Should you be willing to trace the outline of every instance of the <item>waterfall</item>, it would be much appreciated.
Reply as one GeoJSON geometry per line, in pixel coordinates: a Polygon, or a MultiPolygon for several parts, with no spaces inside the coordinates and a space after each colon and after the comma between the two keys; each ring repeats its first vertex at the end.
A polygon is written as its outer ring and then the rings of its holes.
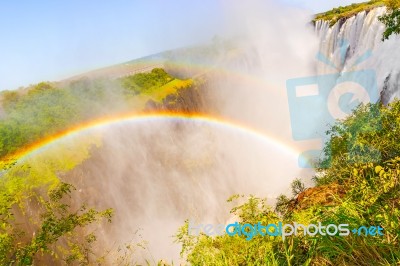
{"type": "Polygon", "coordinates": [[[400,36],[391,36],[389,40],[382,42],[382,34],[386,27],[377,19],[386,12],[385,7],[379,7],[368,11],[363,11],[354,16],[347,19],[341,19],[331,27],[328,21],[318,20],[315,24],[315,30],[320,39],[320,53],[327,59],[325,63],[320,62],[317,68],[318,74],[332,73],[335,69],[331,66],[334,65],[338,68],[336,70],[341,73],[366,69],[374,70],[376,74],[376,80],[380,94],[380,100],[385,104],[391,101],[395,98],[400,98],[400,36]],[[332,62],[331,65],[326,62],[332,62]]]}

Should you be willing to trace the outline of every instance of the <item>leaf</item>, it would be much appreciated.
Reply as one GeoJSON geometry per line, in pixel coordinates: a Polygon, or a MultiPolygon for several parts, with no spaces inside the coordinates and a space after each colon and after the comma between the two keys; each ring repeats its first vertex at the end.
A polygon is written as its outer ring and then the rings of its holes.
{"type": "Polygon", "coordinates": [[[378,173],[383,169],[383,167],[378,165],[378,166],[375,167],[375,173],[379,174],[378,173]]]}

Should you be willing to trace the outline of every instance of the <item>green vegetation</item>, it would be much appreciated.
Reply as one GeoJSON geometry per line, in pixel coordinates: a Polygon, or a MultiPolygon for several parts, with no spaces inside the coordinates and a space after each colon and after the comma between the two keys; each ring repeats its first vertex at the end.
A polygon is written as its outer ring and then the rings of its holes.
{"type": "MultiPolygon", "coordinates": [[[[336,224],[349,223],[351,228],[363,225],[381,225],[384,229],[384,237],[370,236],[290,236],[284,241],[279,237],[267,237],[257,236],[248,242],[243,235],[231,237],[226,235],[216,237],[188,235],[188,222],[177,232],[177,241],[182,244],[182,254],[192,265],[372,265],[394,265],[400,263],[400,179],[400,102],[396,101],[387,106],[376,104],[358,107],[350,117],[333,125],[327,132],[329,139],[324,149],[324,156],[317,164],[317,173],[314,179],[315,187],[307,189],[299,178],[291,184],[292,196],[280,195],[273,210],[265,199],[251,196],[243,202],[243,197],[234,196],[227,201],[239,203],[231,211],[241,223],[261,224],[284,222],[336,224]]],[[[16,265],[51,264],[53,260],[84,265],[94,263],[92,249],[97,236],[84,230],[100,220],[111,221],[112,210],[99,211],[72,202],[74,187],[60,181],[59,175],[76,167],[90,156],[90,147],[102,145],[100,139],[89,136],[74,147],[62,144],[47,152],[28,159],[20,164],[14,164],[0,172],[0,265],[16,265]]],[[[1,93],[3,113],[0,122],[0,156],[4,158],[34,142],[87,120],[103,115],[121,112],[144,106],[147,101],[163,102],[167,97],[193,85],[193,81],[176,79],[161,69],[155,69],[149,73],[142,73],[113,81],[95,80],[79,80],[59,89],[55,84],[41,83],[26,90],[1,93]],[[125,103],[122,107],[115,103],[125,103]]],[[[132,264],[135,260],[131,253],[146,247],[144,243],[123,245],[116,253],[118,264],[132,264]]],[[[365,3],[351,9],[366,8],[365,3]]],[[[351,14],[350,9],[340,11],[344,14],[351,14]]]]}
{"type": "Polygon", "coordinates": [[[190,88],[193,84],[192,79],[182,80],[174,78],[163,70],[164,69],[156,68],[149,73],[140,73],[133,76],[129,76],[121,79],[122,86],[125,90],[125,94],[130,95],[139,95],[140,102],[144,103],[150,100],[160,103],[169,95],[175,94],[181,89],[190,88]]]}
{"type": "Polygon", "coordinates": [[[6,112],[6,117],[0,120],[0,158],[9,153],[15,152],[19,148],[26,144],[29,144],[42,137],[53,134],[75,123],[82,118],[84,109],[82,104],[67,90],[60,90],[47,83],[41,83],[29,90],[25,95],[19,95],[14,92],[6,92],[3,102],[3,105],[6,112]]]}
{"type": "Polygon", "coordinates": [[[349,18],[355,15],[360,12],[364,11],[368,11],[374,8],[385,5],[385,0],[372,0],[372,1],[361,3],[352,4],[348,6],[343,7],[343,6],[338,7],[326,12],[318,14],[315,16],[314,21],[320,20],[324,20],[329,21],[331,26],[335,24],[338,21],[343,18],[349,18]]]}
{"type": "Polygon", "coordinates": [[[95,88],[95,84],[88,86],[86,91],[80,91],[77,83],[72,84],[71,87],[60,89],[49,83],[40,83],[27,90],[27,92],[21,92],[15,91],[3,93],[3,99],[2,103],[5,111],[4,117],[0,121],[0,158],[13,153],[25,146],[45,137],[49,136],[66,129],[83,121],[94,117],[96,113],[100,113],[100,106],[92,105],[92,101],[105,102],[100,93],[94,94],[90,87],[95,88]]]}
{"type": "Polygon", "coordinates": [[[0,237],[0,265],[32,265],[34,262],[49,263],[58,257],[64,258],[67,263],[77,262],[85,264],[89,263],[90,247],[96,239],[96,236],[92,233],[81,236],[83,230],[78,230],[100,219],[104,218],[111,222],[112,210],[110,209],[100,212],[93,209],[88,209],[83,205],[76,210],[73,210],[69,203],[64,200],[66,195],[69,197],[74,187],[68,184],[60,183],[55,189],[49,190],[47,197],[39,197],[33,193],[28,199],[30,206],[35,206],[36,210],[41,212],[28,220],[30,224],[19,223],[15,223],[15,198],[5,190],[1,189],[0,202],[0,208],[1,212],[0,219],[1,224],[0,237]],[[63,237],[64,244],[56,243],[63,237]],[[34,234],[31,233],[31,227],[34,227],[34,234]],[[64,246],[63,250],[59,249],[64,246]]]}
{"type": "Polygon", "coordinates": [[[1,171],[0,192],[0,265],[29,265],[40,262],[50,264],[54,260],[65,260],[71,262],[86,262],[90,255],[90,248],[95,240],[95,234],[85,234],[84,228],[94,222],[111,215],[111,210],[100,212],[82,205],[76,206],[71,199],[74,189],[71,185],[60,182],[59,175],[74,168],[90,156],[90,148],[94,145],[99,145],[99,138],[91,135],[83,137],[79,141],[70,144],[62,143],[54,147],[50,147],[47,151],[15,163],[1,171]]]}
{"type": "Polygon", "coordinates": [[[173,77],[166,73],[163,69],[159,68],[155,68],[149,73],[139,73],[135,75],[126,77],[121,79],[122,85],[127,91],[135,95],[157,88],[161,87],[174,79],[173,77]]]}
{"type": "Polygon", "coordinates": [[[175,79],[170,82],[166,84],[159,88],[154,89],[154,88],[143,93],[143,95],[147,97],[148,98],[160,103],[169,95],[176,95],[180,89],[183,89],[191,87],[193,83],[193,81],[189,79],[190,80],[183,80],[175,79]]]}
{"type": "MultiPolygon", "coordinates": [[[[288,223],[297,222],[303,224],[349,224],[349,228],[356,228],[360,226],[379,225],[384,229],[384,236],[360,236],[352,234],[348,236],[328,235],[305,236],[301,234],[288,237],[283,242],[281,237],[264,237],[259,235],[246,242],[246,236],[230,236],[226,235],[211,237],[204,234],[198,236],[188,235],[188,222],[181,228],[177,235],[177,241],[183,244],[182,253],[192,265],[398,265],[400,261],[399,237],[400,231],[400,102],[396,101],[387,106],[376,104],[358,107],[350,117],[333,125],[327,133],[330,138],[325,147],[325,155],[318,164],[319,168],[314,179],[315,187],[306,189],[298,178],[292,184],[293,197],[282,195],[278,197],[275,210],[268,206],[266,199],[250,196],[246,202],[232,209],[231,213],[236,215],[238,222],[254,224],[260,222],[264,224],[283,222],[288,223]],[[325,167],[328,162],[330,167],[325,167]]],[[[228,201],[239,198],[235,196],[228,201]]]]}
{"type": "MultiPolygon", "coordinates": [[[[142,73],[116,80],[95,80],[83,79],[71,82],[59,88],[60,84],[42,83],[16,91],[1,92],[0,146],[0,265],[51,265],[55,262],[63,261],[68,264],[86,265],[95,263],[96,258],[100,264],[104,257],[93,254],[92,250],[97,235],[88,232],[88,228],[93,229],[96,222],[103,220],[111,221],[112,210],[99,211],[73,202],[74,187],[61,181],[60,176],[74,168],[90,157],[90,150],[101,145],[101,137],[94,134],[89,134],[72,143],[63,142],[47,148],[45,153],[41,153],[16,161],[18,152],[23,151],[29,145],[92,119],[128,111],[140,111],[149,99],[160,102],[168,95],[193,84],[191,80],[179,80],[169,75],[162,69],[155,69],[148,73],[142,73]]],[[[138,248],[143,248],[143,244],[130,243],[114,252],[110,250],[106,252],[114,255],[118,262],[125,263],[134,261],[132,255],[138,248]]]]}
{"type": "Polygon", "coordinates": [[[181,80],[173,78],[162,69],[154,69],[149,73],[141,73],[114,81],[104,80],[90,80],[84,79],[73,82],[64,88],[57,88],[55,84],[45,83],[40,83],[24,91],[7,91],[2,93],[2,106],[5,113],[0,121],[0,158],[13,153],[21,148],[47,136],[49,136],[83,122],[106,114],[109,115],[130,110],[140,110],[150,98],[159,103],[169,94],[175,93],[180,89],[192,86],[192,80],[181,80]]]}
{"type": "Polygon", "coordinates": [[[388,40],[391,35],[396,34],[400,34],[400,0],[387,0],[388,13],[384,15],[379,18],[380,21],[385,24],[386,28],[385,33],[384,31],[383,36],[382,40],[388,40]]]}

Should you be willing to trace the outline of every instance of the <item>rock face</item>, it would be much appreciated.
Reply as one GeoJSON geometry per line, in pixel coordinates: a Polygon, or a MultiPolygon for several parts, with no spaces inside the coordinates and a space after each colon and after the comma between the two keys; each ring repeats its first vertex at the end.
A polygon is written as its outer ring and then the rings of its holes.
{"type": "Polygon", "coordinates": [[[337,198],[341,198],[345,195],[345,191],[342,186],[335,183],[327,185],[310,188],[299,194],[289,205],[289,209],[294,210],[299,210],[307,208],[314,205],[331,206],[337,204],[337,198]]]}
{"type": "Polygon", "coordinates": [[[170,94],[160,103],[155,102],[154,100],[150,100],[146,103],[145,107],[145,111],[150,112],[154,111],[184,113],[204,113],[215,113],[217,108],[215,99],[213,100],[212,90],[215,86],[215,82],[216,82],[222,78],[220,77],[208,75],[204,77],[199,76],[195,79],[194,84],[187,88],[181,88],[178,92],[174,94],[170,94]]]}
{"type": "Polygon", "coordinates": [[[335,24],[331,28],[328,21],[316,21],[315,26],[315,30],[320,38],[320,53],[328,59],[318,65],[318,70],[319,74],[325,74],[339,71],[341,73],[369,69],[375,71],[376,75],[378,88],[380,91],[380,101],[386,104],[400,95],[400,36],[391,36],[389,40],[382,42],[382,36],[385,26],[377,19],[386,12],[384,7],[380,7],[369,11],[363,11],[350,18],[340,20],[335,24]]]}
{"type": "Polygon", "coordinates": [[[155,110],[160,111],[182,112],[187,113],[198,113],[203,111],[206,102],[204,98],[204,93],[205,89],[203,86],[195,85],[188,88],[180,89],[177,94],[170,94],[160,103],[150,100],[146,103],[145,110],[150,112],[155,110]]]}

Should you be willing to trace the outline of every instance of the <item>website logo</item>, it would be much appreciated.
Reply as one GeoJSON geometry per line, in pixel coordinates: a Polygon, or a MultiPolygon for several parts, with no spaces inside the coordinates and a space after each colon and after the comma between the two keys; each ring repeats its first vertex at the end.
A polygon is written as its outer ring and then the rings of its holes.
{"type": "Polygon", "coordinates": [[[276,224],[273,223],[264,225],[260,222],[256,224],[248,224],[250,223],[241,224],[237,222],[229,224],[226,226],[222,224],[193,224],[190,220],[188,229],[189,235],[198,235],[202,233],[209,236],[219,236],[225,234],[225,233],[230,236],[245,236],[248,242],[258,235],[263,236],[282,237],[283,242],[288,236],[296,235],[295,236],[301,235],[313,237],[317,235],[326,236],[347,236],[351,234],[359,236],[383,236],[383,228],[380,226],[363,226],[352,228],[351,229],[349,224],[338,224],[340,225],[332,224],[324,225],[320,222],[317,224],[311,224],[305,225],[295,222],[292,224],[284,224],[280,222],[276,224]]]}
{"type": "MultiPolygon", "coordinates": [[[[286,84],[289,106],[292,134],[294,140],[299,141],[319,139],[325,144],[327,140],[326,132],[329,125],[332,125],[338,119],[343,119],[350,114],[352,110],[362,103],[374,103],[378,102],[380,96],[377,84],[375,71],[371,69],[365,69],[354,71],[343,71],[347,53],[350,46],[348,42],[343,39],[340,46],[341,61],[337,66],[321,53],[317,54],[317,59],[333,69],[335,71],[331,74],[308,77],[297,78],[288,80],[286,84]]],[[[298,163],[300,167],[305,168],[313,167],[312,162],[321,156],[321,150],[309,150],[303,152],[299,157],[298,163]]],[[[368,51],[356,60],[350,69],[354,69],[358,65],[366,60],[372,55],[370,51],[368,51]]]]}

